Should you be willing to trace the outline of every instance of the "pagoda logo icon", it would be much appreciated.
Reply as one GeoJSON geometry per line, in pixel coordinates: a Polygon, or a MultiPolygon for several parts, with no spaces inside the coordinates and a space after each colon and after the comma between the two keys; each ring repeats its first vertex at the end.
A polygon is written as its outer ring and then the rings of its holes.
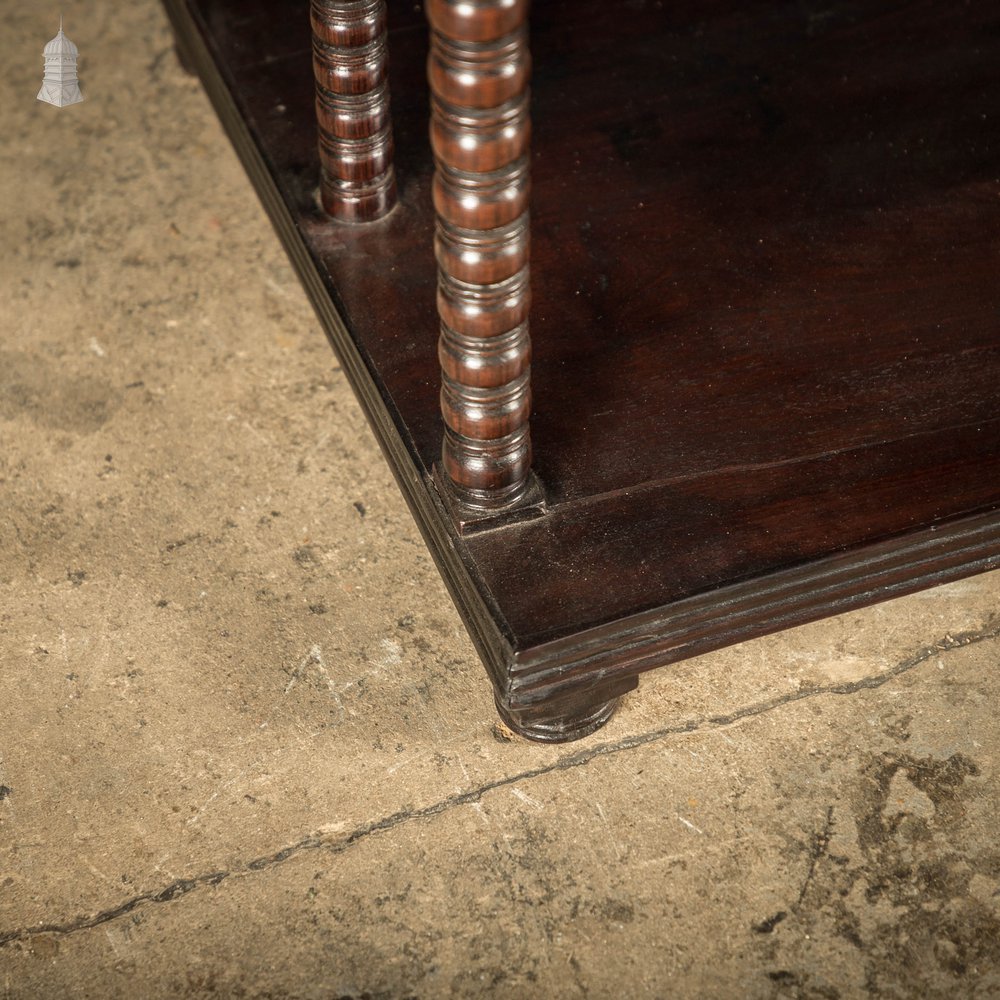
{"type": "Polygon", "coordinates": [[[61,107],[81,102],[83,98],[79,85],[77,73],[78,48],[64,33],[60,16],[60,25],[58,34],[45,45],[43,54],[44,62],[44,79],[40,90],[37,95],[37,100],[61,107]]]}

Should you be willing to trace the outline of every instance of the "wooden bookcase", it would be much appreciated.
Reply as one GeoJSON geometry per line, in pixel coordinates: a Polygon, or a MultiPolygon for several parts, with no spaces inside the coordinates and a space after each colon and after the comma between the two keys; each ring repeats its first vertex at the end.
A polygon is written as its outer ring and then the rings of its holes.
{"type": "MultiPolygon", "coordinates": [[[[531,13],[531,408],[518,396],[505,434],[530,425],[531,458],[511,503],[469,504],[482,480],[454,484],[474,463],[463,453],[443,467],[434,192],[427,19],[417,4],[389,3],[387,90],[367,102],[372,122],[391,111],[390,149],[371,152],[375,217],[362,225],[334,221],[321,208],[309,3],[301,0],[165,0],[185,60],[199,73],[343,365],[491,677],[502,717],[532,739],[572,739],[594,730],[643,671],[740,640],[1000,566],[1000,6],[984,3],[625,2],[536,0],[531,13]]],[[[480,394],[492,406],[527,369],[526,338],[511,333],[507,389],[490,382],[480,394]]],[[[458,271],[462,248],[487,238],[473,232],[441,261],[461,312],[473,294],[458,271]]],[[[475,425],[476,385],[451,391],[450,427],[475,425]]],[[[461,135],[435,140],[449,170],[461,160],[461,135]]],[[[527,233],[488,238],[525,259],[527,233]]],[[[527,68],[524,39],[496,58],[527,68]]],[[[434,93],[459,100],[440,76],[434,93]]]]}

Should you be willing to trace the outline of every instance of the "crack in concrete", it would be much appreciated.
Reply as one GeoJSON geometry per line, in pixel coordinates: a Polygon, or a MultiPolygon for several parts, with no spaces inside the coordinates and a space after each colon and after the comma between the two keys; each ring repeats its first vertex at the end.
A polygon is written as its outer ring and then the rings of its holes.
{"type": "MultiPolygon", "coordinates": [[[[669,737],[728,727],[745,719],[764,715],[784,706],[809,698],[827,695],[849,695],[878,688],[940,654],[1000,637],[999,619],[991,622],[981,630],[945,636],[882,673],[847,682],[803,688],[723,714],[711,715],[639,734],[569,754],[547,765],[499,778],[417,809],[402,810],[358,827],[338,840],[319,835],[311,835],[281,849],[232,868],[174,880],[164,888],[139,894],[113,907],[67,921],[38,924],[0,932],[0,947],[46,934],[66,935],[95,927],[129,914],[144,906],[176,900],[201,887],[218,885],[224,881],[276,866],[305,851],[326,850],[336,855],[374,834],[390,830],[409,822],[429,818],[461,806],[479,802],[487,793],[559,771],[584,766],[595,759],[642,747],[669,737]]],[[[811,870],[799,898],[800,904],[811,877],[811,870]]],[[[832,810],[826,821],[832,823],[832,810]]]]}
{"type": "Polygon", "coordinates": [[[819,862],[827,855],[829,844],[833,830],[834,807],[832,805],[827,808],[823,829],[812,835],[809,852],[809,862],[806,875],[796,901],[791,908],[793,913],[798,913],[815,876],[819,862]]]}

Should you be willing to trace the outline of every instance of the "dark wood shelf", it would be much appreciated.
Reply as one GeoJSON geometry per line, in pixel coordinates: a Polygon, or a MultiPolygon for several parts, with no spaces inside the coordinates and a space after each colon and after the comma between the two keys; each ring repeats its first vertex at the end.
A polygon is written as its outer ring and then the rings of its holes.
{"type": "Polygon", "coordinates": [[[625,5],[592,0],[536,0],[533,10],[532,368],[534,466],[547,504],[460,535],[433,485],[441,438],[426,60],[428,30],[414,4],[390,4],[390,69],[400,203],[385,220],[364,226],[333,225],[318,209],[308,3],[165,0],[182,48],[200,76],[317,310],[491,675],[503,710],[523,723],[577,714],[634,686],[638,672],[700,652],[1000,565],[1000,8],[993,4],[720,2],[625,5]]]}

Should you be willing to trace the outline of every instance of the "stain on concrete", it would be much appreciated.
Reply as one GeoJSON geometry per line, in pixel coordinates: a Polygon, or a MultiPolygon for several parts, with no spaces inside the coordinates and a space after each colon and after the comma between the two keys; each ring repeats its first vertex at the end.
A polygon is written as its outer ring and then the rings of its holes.
{"type": "Polygon", "coordinates": [[[322,562],[322,555],[318,548],[314,545],[303,545],[295,548],[291,556],[297,564],[304,569],[314,569],[320,566],[322,562]]]}
{"type": "Polygon", "coordinates": [[[59,365],[41,355],[18,351],[0,350],[0,420],[26,419],[41,426],[81,434],[92,434],[104,426],[121,404],[122,392],[105,379],[92,375],[69,374],[59,365]]]}
{"type": "Polygon", "coordinates": [[[1000,968],[1000,848],[981,841],[965,826],[970,802],[979,795],[980,764],[961,752],[942,757],[885,750],[864,755],[849,803],[828,809],[827,818],[806,844],[804,882],[787,921],[781,912],[752,926],[770,941],[762,953],[772,968],[768,975],[779,996],[812,997],[840,996],[835,987],[814,975],[815,949],[808,941],[840,940],[859,964],[865,995],[881,997],[946,997],[978,995],[1000,968]]]}

